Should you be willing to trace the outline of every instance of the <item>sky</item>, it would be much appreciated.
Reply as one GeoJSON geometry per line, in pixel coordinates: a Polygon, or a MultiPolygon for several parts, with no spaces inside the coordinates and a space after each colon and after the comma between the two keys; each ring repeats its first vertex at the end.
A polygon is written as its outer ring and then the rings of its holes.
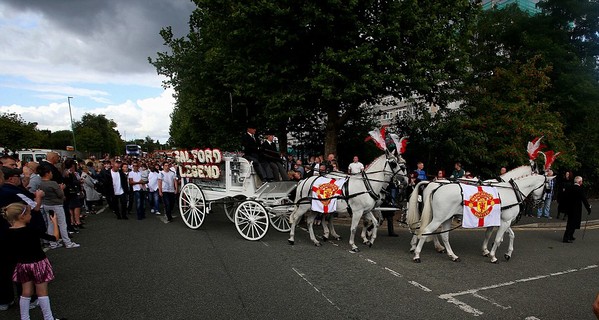
{"type": "Polygon", "coordinates": [[[148,61],[148,57],[156,58],[158,52],[169,51],[159,34],[162,27],[171,26],[176,37],[187,35],[189,17],[195,6],[190,0],[1,0],[0,5],[0,112],[18,113],[26,122],[38,122],[38,129],[61,130],[70,130],[69,96],[73,121],[79,121],[84,113],[102,114],[115,121],[122,138],[127,140],[142,139],[148,136],[165,144],[169,136],[170,117],[175,101],[172,88],[163,88],[162,83],[165,78],[157,75],[156,70],[148,61]]]}

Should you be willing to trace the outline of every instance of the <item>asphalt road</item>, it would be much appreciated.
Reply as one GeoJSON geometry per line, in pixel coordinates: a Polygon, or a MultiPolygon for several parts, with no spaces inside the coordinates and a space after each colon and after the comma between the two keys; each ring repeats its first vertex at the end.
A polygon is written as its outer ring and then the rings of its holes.
{"type": "MultiPolygon", "coordinates": [[[[164,224],[159,216],[149,215],[146,220],[118,220],[108,211],[87,218],[87,228],[74,238],[81,248],[50,250],[47,254],[54,267],[56,278],[50,285],[50,295],[55,315],[75,319],[475,319],[595,319],[590,306],[599,289],[599,231],[596,224],[589,227],[583,240],[581,231],[577,231],[575,244],[561,243],[563,229],[558,225],[548,228],[521,228],[516,230],[515,252],[508,263],[502,257],[499,264],[492,264],[481,253],[483,232],[460,230],[451,232],[451,245],[462,262],[452,262],[447,255],[435,253],[430,243],[425,245],[420,264],[413,263],[409,251],[409,232],[403,228],[398,230],[400,237],[388,238],[383,227],[372,249],[361,245],[359,253],[350,253],[347,241],[349,227],[341,225],[336,228],[344,239],[315,247],[304,230],[297,230],[295,246],[287,244],[287,235],[272,229],[260,242],[245,241],[222,212],[214,211],[199,230],[188,229],[178,216],[173,223],[164,224]]],[[[18,307],[0,313],[1,319],[18,319],[18,307]]],[[[33,319],[41,319],[41,312],[37,309],[31,312],[33,319]]],[[[504,241],[498,256],[502,256],[508,246],[504,241]]]]}

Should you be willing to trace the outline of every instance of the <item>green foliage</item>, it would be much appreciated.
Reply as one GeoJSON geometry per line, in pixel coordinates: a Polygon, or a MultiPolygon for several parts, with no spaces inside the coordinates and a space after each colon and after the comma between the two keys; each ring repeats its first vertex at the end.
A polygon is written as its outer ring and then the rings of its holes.
{"type": "MultiPolygon", "coordinates": [[[[211,0],[196,0],[197,8],[190,18],[190,31],[186,38],[174,38],[170,28],[163,29],[161,34],[171,53],[159,53],[155,60],[149,59],[159,73],[169,78],[165,85],[172,86],[177,93],[177,103],[172,115],[171,138],[179,146],[216,146],[235,149],[239,142],[230,138],[233,133],[242,133],[249,118],[260,124],[260,128],[276,129],[279,136],[285,136],[290,127],[321,128],[320,140],[324,141],[326,153],[336,151],[340,131],[348,129],[347,124],[358,122],[363,116],[358,111],[363,102],[375,100],[387,94],[405,98],[417,93],[428,101],[449,101],[467,68],[468,60],[465,54],[466,40],[476,11],[468,0],[454,1],[450,7],[434,1],[354,1],[346,2],[326,1],[260,1],[254,2],[211,0]]],[[[298,136],[309,137],[311,133],[297,132],[298,136]]]]}
{"type": "Polygon", "coordinates": [[[41,143],[44,139],[44,137],[37,129],[37,123],[24,121],[21,116],[15,113],[0,113],[0,138],[0,145],[3,147],[14,151],[23,148],[38,148],[43,147],[41,143]]]}
{"type": "Polygon", "coordinates": [[[124,146],[119,133],[116,129],[117,125],[112,119],[108,119],[103,115],[98,115],[87,113],[85,113],[80,121],[76,121],[74,124],[74,128],[77,141],[78,150],[83,152],[98,153],[102,154],[109,153],[113,155],[118,154],[123,154],[124,146]]]}
{"type": "Polygon", "coordinates": [[[72,131],[68,130],[61,130],[50,133],[48,148],[53,149],[65,150],[67,146],[73,146],[73,138],[72,131]]]}

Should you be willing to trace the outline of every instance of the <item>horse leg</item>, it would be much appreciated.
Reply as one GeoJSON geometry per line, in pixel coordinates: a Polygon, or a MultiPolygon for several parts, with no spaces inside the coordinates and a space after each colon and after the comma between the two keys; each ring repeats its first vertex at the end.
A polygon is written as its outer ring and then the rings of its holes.
{"type": "Polygon", "coordinates": [[[329,224],[330,234],[331,238],[333,238],[338,241],[341,240],[341,237],[336,233],[333,222],[333,219],[330,219],[327,223],[329,224]]]}
{"type": "Polygon", "coordinates": [[[446,253],[446,248],[442,245],[441,244],[438,237],[434,236],[436,237],[433,237],[434,246],[435,248],[438,253],[446,253]]]}
{"type": "Polygon", "coordinates": [[[421,262],[420,255],[421,250],[428,237],[429,236],[420,236],[419,240],[417,235],[413,236],[416,237],[418,240],[418,242],[415,249],[413,250],[414,254],[413,261],[417,263],[419,263],[421,262]]]}
{"type": "Polygon", "coordinates": [[[310,238],[314,244],[314,245],[318,247],[321,245],[319,241],[316,239],[313,228],[313,224],[316,216],[314,215],[316,214],[308,215],[306,220],[309,232],[310,238]]]}
{"type": "Polygon", "coordinates": [[[420,253],[422,249],[424,244],[429,236],[429,234],[433,232],[439,227],[440,223],[434,220],[426,226],[422,231],[422,235],[421,235],[416,248],[414,251],[414,255],[413,260],[414,262],[419,263],[421,262],[420,255],[420,253]]]}
{"type": "Polygon", "coordinates": [[[327,224],[328,223],[327,219],[323,218],[322,222],[323,232],[322,240],[325,242],[328,241],[329,235],[329,228],[327,224]]]}
{"type": "MultiPolygon", "coordinates": [[[[410,253],[414,253],[415,250],[418,243],[418,236],[415,234],[413,234],[413,235],[410,242],[411,247],[410,248],[410,253]]],[[[439,240],[435,241],[438,242],[438,241],[439,240]]]]}
{"type": "Polygon", "coordinates": [[[367,244],[368,242],[367,234],[371,233],[370,232],[368,229],[370,226],[366,220],[364,220],[363,223],[362,231],[360,235],[362,239],[363,243],[363,244],[367,244]]]}
{"type": "Polygon", "coordinates": [[[298,206],[295,210],[290,216],[291,223],[290,238],[289,236],[288,242],[290,245],[294,245],[294,239],[295,229],[301,218],[304,215],[305,211],[303,212],[300,211],[300,207],[298,206]]]}
{"type": "Polygon", "coordinates": [[[359,250],[357,246],[355,245],[354,240],[357,229],[357,227],[360,221],[362,214],[362,212],[353,212],[351,225],[350,230],[350,234],[349,243],[352,252],[358,252],[359,250]]]}
{"type": "Polygon", "coordinates": [[[451,220],[448,220],[444,222],[443,221],[442,228],[441,238],[444,244],[447,251],[448,256],[455,262],[461,262],[460,258],[456,255],[454,253],[450,245],[449,240],[449,232],[448,232],[451,228],[451,220]]]}
{"type": "Polygon", "coordinates": [[[500,226],[497,231],[495,238],[495,242],[494,243],[489,256],[490,256],[492,264],[493,263],[497,263],[496,252],[500,245],[503,240],[504,234],[507,230],[509,227],[509,221],[506,221],[502,220],[500,226]]]}
{"type": "Polygon", "coordinates": [[[489,256],[488,243],[492,234],[494,227],[487,227],[485,233],[485,237],[482,246],[482,254],[484,257],[488,257],[489,256]]]}
{"type": "Polygon", "coordinates": [[[370,220],[373,226],[371,231],[372,233],[370,239],[371,240],[367,243],[364,244],[367,244],[370,248],[373,245],[378,233],[377,231],[378,227],[378,221],[372,213],[373,212],[370,212],[366,214],[367,221],[368,220],[370,220]]]}
{"type": "Polygon", "coordinates": [[[506,232],[508,233],[509,239],[509,245],[507,253],[504,256],[504,258],[508,261],[509,261],[513,252],[513,247],[515,235],[511,227],[508,227],[506,232]]]}

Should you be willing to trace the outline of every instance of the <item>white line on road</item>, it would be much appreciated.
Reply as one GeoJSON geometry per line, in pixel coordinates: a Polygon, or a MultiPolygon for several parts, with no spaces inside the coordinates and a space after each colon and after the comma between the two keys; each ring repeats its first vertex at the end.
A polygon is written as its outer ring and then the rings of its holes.
{"type": "Polygon", "coordinates": [[[318,292],[333,306],[338,310],[342,310],[333,302],[319,289],[315,286],[305,277],[303,273],[299,272],[297,269],[293,268],[291,269],[295,272],[317,292],[318,292]]]}
{"type": "Polygon", "coordinates": [[[386,267],[384,269],[393,275],[397,277],[402,277],[402,275],[395,271],[386,267]]]}
{"type": "Polygon", "coordinates": [[[375,265],[378,263],[370,259],[366,258],[365,260],[370,263],[375,265]]]}
{"type": "Polygon", "coordinates": [[[553,273],[526,278],[497,284],[474,289],[472,289],[454,293],[443,294],[438,297],[457,306],[464,311],[473,315],[474,316],[478,316],[483,314],[483,312],[472,307],[463,302],[462,302],[454,297],[458,296],[470,294],[474,296],[490,302],[495,305],[504,308],[506,308],[490,300],[477,293],[480,291],[499,288],[516,284],[523,283],[555,276],[567,274],[579,271],[582,271],[599,267],[598,265],[592,265],[577,269],[571,269],[553,273]]]}
{"type": "Polygon", "coordinates": [[[540,319],[533,316],[528,316],[530,317],[526,317],[525,320],[540,320],[540,319]]]}
{"type": "Polygon", "coordinates": [[[415,281],[409,281],[409,283],[421,289],[426,292],[431,292],[432,290],[426,287],[415,281]]]}

